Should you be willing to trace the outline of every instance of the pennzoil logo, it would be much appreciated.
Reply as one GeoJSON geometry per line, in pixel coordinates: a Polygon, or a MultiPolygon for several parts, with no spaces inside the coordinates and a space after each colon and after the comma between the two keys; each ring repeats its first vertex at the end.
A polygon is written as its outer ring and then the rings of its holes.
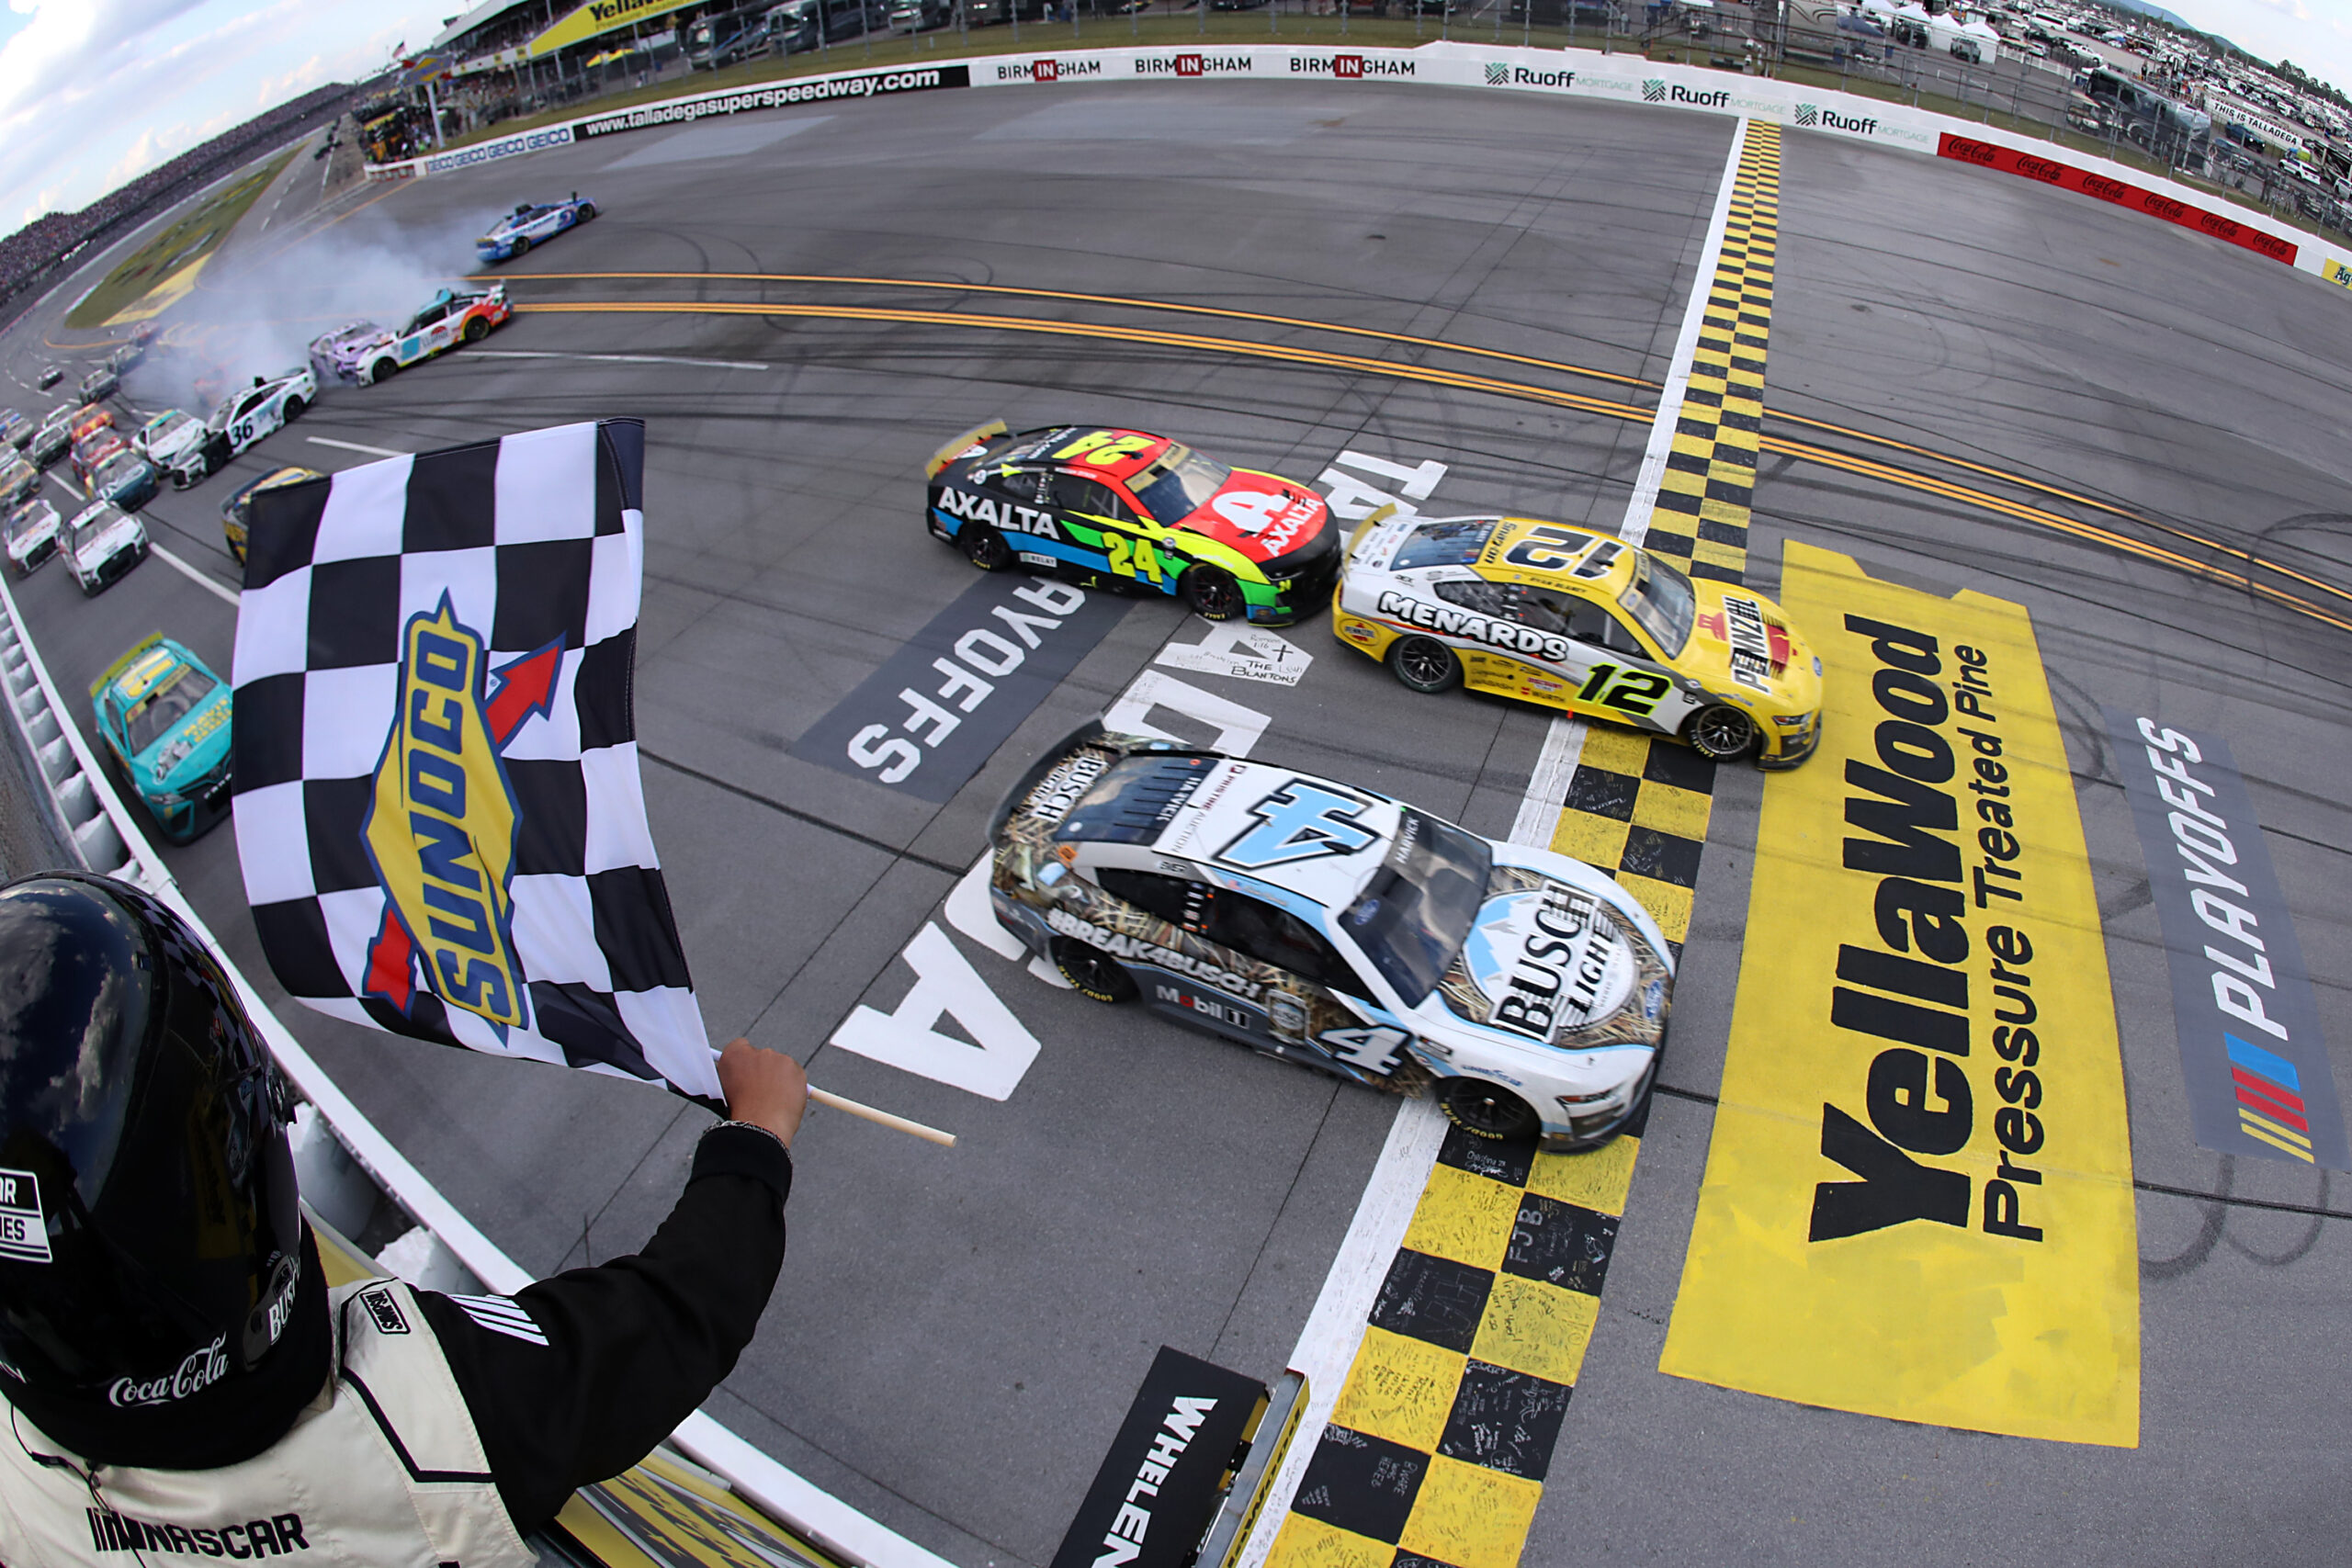
{"type": "Polygon", "coordinates": [[[526,721],[549,711],[562,649],[560,639],[494,672],[498,688],[485,695],[485,639],[458,620],[446,592],[435,611],[413,615],[403,628],[395,717],[375,775],[363,838],[388,901],[381,925],[369,948],[364,993],[410,1014],[420,985],[446,1003],[484,1018],[499,1032],[528,1023],[528,996],[513,942],[511,885],[520,812],[501,755],[526,721]]]}

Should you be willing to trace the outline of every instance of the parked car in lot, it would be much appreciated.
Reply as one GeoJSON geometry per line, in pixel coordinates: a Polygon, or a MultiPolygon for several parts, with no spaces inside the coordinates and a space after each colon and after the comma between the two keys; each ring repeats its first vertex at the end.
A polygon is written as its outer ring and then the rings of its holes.
{"type": "Polygon", "coordinates": [[[68,526],[64,549],[70,571],[85,596],[93,596],[125,575],[145,558],[150,549],[148,536],[139,521],[107,502],[96,502],[76,513],[68,526]]]}
{"type": "Polygon", "coordinates": [[[228,816],[231,797],[232,697],[230,686],[183,644],[153,633],[118,659],[89,686],[104,763],[118,784],[127,784],[168,840],[188,843],[228,816]]]}
{"type": "Polygon", "coordinates": [[[17,507],[9,513],[6,528],[6,547],[9,565],[20,579],[28,575],[57,554],[62,526],[55,507],[45,499],[34,499],[17,507]]]}

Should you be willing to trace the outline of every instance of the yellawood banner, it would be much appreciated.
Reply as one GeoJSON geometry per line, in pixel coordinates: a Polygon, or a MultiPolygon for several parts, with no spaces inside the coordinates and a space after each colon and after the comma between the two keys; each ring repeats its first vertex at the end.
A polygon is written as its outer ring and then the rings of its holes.
{"type": "Polygon", "coordinates": [[[529,41],[526,52],[531,59],[542,58],[570,45],[679,10],[693,0],[591,0],[563,17],[529,41]]]}
{"type": "Polygon", "coordinates": [[[1660,1370],[1677,1375],[1821,1406],[2004,1434],[2129,1447],[2138,1444],[2139,1325],[2135,1224],[2119,1045],[2098,913],[2069,769],[2029,615],[2021,606],[1967,591],[1949,599],[1875,581],[1843,555],[1789,544],[1781,600],[1826,663],[1825,738],[1814,761],[1766,784],[1745,953],[1718,1113],[1691,1242],[1660,1370]]]}

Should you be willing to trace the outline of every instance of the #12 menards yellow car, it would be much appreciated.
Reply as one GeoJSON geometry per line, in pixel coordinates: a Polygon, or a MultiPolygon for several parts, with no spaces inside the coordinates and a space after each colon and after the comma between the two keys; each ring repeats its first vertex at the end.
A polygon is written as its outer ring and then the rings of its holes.
{"type": "Polygon", "coordinates": [[[1521,518],[1488,516],[1440,519],[1375,513],[1349,541],[1332,613],[1336,635],[1419,692],[1440,693],[1459,684],[1668,735],[1719,761],[1751,755],[1765,769],[1793,767],[1813,752],[1819,739],[1821,662],[1775,604],[1745,589],[1690,577],[1655,555],[1592,530],[1521,518]]]}

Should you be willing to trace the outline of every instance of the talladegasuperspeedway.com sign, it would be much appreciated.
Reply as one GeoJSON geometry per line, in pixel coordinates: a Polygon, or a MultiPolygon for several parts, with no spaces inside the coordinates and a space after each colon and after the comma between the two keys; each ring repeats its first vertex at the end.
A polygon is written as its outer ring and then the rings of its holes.
{"type": "Polygon", "coordinates": [[[908,70],[865,73],[785,83],[723,95],[659,104],[578,122],[578,134],[584,139],[740,113],[834,99],[856,99],[970,85],[969,66],[956,64],[908,70]]]}

